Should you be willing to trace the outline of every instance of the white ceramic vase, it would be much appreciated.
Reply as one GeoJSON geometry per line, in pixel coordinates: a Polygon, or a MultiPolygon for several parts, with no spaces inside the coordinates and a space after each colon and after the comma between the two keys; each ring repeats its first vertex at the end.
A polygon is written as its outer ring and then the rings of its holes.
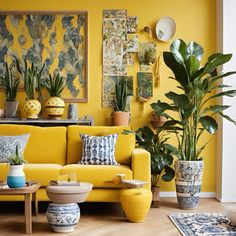
{"type": "Polygon", "coordinates": [[[25,186],[25,174],[23,170],[24,165],[10,165],[10,167],[7,178],[7,183],[10,188],[19,188],[25,186]]]}

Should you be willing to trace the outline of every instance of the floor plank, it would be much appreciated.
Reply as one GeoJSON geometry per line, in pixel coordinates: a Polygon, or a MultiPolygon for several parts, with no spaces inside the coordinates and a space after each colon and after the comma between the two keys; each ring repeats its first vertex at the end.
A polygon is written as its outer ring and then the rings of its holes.
{"type": "MultiPolygon", "coordinates": [[[[143,223],[132,223],[126,220],[122,210],[120,204],[116,203],[84,203],[80,205],[81,211],[81,218],[75,229],[76,230],[68,235],[73,236],[127,236],[150,236],[154,235],[163,236],[176,236],[180,235],[178,231],[168,218],[168,214],[172,212],[223,212],[223,205],[214,199],[201,199],[199,207],[196,210],[186,211],[179,209],[175,198],[162,198],[161,201],[160,208],[151,208],[151,209],[146,219],[143,223]]],[[[0,202],[0,236],[25,235],[24,214],[24,209],[23,202],[0,202]]],[[[39,202],[39,214],[37,217],[33,215],[33,235],[39,235],[50,236],[55,234],[48,225],[45,214],[48,203],[43,203],[39,202]]],[[[67,234],[59,234],[63,236],[67,234]]]]}

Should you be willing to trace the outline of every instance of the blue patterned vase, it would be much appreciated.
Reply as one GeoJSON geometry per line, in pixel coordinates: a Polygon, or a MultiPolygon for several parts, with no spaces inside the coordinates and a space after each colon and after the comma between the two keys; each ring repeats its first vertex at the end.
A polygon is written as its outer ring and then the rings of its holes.
{"type": "Polygon", "coordinates": [[[50,203],[47,209],[46,216],[49,224],[55,232],[66,233],[71,232],[74,230],[74,226],[79,222],[80,216],[80,209],[77,203],[62,204],[58,203],[50,203]]]}
{"type": "Polygon", "coordinates": [[[175,161],[174,167],[175,165],[176,178],[175,180],[177,196],[178,201],[180,209],[192,209],[197,207],[199,202],[199,198],[201,190],[202,180],[203,165],[203,161],[183,161],[177,160],[179,161],[175,161]]]}
{"type": "Polygon", "coordinates": [[[76,103],[70,103],[68,107],[68,117],[66,118],[74,120],[78,120],[78,107],[76,103]]]}

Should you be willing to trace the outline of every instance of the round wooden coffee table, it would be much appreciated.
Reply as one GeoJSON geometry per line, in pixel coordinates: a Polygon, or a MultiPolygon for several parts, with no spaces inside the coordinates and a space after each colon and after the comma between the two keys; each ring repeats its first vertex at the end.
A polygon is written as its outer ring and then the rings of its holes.
{"type": "Polygon", "coordinates": [[[92,189],[93,185],[91,183],[81,182],[80,181],[80,185],[66,186],[59,185],[55,186],[46,186],[46,190],[48,198],[53,202],[49,204],[46,214],[49,224],[55,232],[71,232],[74,230],[74,226],[79,222],[80,216],[80,209],[77,203],[81,203],[86,201],[89,193],[92,189]]]}

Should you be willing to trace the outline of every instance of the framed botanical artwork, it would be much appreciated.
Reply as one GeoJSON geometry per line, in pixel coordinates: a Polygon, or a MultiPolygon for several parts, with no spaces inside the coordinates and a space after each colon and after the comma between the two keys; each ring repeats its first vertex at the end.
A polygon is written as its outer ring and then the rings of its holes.
{"type": "Polygon", "coordinates": [[[16,11],[0,11],[0,76],[4,75],[5,66],[5,62],[12,63],[12,58],[17,57],[22,67],[24,67],[24,60],[35,65],[40,69],[44,63],[43,79],[47,78],[50,72],[51,75],[59,73],[65,78],[66,86],[62,94],[62,98],[67,102],[88,102],[88,15],[87,11],[72,11],[60,12],[56,11],[50,12],[45,11],[41,12],[32,11],[28,12],[16,11]]]}

